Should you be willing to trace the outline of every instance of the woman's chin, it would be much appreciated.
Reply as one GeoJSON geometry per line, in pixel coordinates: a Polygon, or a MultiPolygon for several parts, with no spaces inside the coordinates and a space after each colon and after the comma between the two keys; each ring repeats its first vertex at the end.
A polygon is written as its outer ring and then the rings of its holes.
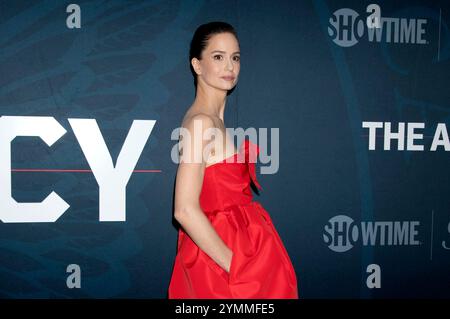
{"type": "Polygon", "coordinates": [[[236,85],[236,83],[231,83],[233,84],[226,85],[224,89],[228,91],[233,89],[236,85]]]}
{"type": "Polygon", "coordinates": [[[214,85],[210,85],[216,89],[223,91],[229,91],[233,89],[236,85],[237,83],[235,82],[233,83],[226,84],[222,83],[218,83],[214,85]]]}
{"type": "Polygon", "coordinates": [[[236,85],[228,85],[226,86],[220,86],[216,87],[217,89],[228,92],[228,91],[232,90],[235,86],[236,85]]]}

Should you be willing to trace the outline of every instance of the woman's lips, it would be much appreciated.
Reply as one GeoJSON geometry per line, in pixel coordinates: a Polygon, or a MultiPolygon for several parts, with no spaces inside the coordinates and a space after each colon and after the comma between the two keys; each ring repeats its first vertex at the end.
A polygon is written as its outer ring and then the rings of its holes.
{"type": "Polygon", "coordinates": [[[232,81],[236,78],[235,77],[229,76],[223,76],[225,77],[220,77],[223,79],[227,81],[232,81]]]}

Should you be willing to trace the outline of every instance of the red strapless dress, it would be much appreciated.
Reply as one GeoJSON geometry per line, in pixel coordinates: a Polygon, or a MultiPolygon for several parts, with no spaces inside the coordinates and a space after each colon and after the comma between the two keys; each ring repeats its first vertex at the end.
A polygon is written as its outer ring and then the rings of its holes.
{"type": "Polygon", "coordinates": [[[257,201],[253,201],[250,185],[251,180],[260,190],[261,187],[256,179],[255,162],[260,147],[249,140],[244,140],[237,154],[206,167],[200,199],[200,206],[223,241],[233,252],[229,274],[195,244],[181,227],[178,234],[177,253],[168,291],[168,299],[184,298],[215,299],[265,299],[269,298],[284,299],[298,299],[297,278],[289,256],[266,210],[257,201]]]}

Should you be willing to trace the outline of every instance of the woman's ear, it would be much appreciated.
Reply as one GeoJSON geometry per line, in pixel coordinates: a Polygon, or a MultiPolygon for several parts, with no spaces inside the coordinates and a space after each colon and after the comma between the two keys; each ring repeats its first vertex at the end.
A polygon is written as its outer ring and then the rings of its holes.
{"type": "Polygon", "coordinates": [[[192,58],[191,63],[192,66],[197,75],[201,75],[201,69],[200,62],[197,58],[193,57],[195,58],[192,58]]]}

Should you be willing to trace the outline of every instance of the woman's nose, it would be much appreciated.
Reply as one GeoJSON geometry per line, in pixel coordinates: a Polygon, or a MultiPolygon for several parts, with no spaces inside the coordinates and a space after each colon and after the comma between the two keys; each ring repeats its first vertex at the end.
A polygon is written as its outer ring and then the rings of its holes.
{"type": "Polygon", "coordinates": [[[229,59],[226,65],[226,69],[232,71],[234,67],[232,61],[230,60],[229,59]]]}

